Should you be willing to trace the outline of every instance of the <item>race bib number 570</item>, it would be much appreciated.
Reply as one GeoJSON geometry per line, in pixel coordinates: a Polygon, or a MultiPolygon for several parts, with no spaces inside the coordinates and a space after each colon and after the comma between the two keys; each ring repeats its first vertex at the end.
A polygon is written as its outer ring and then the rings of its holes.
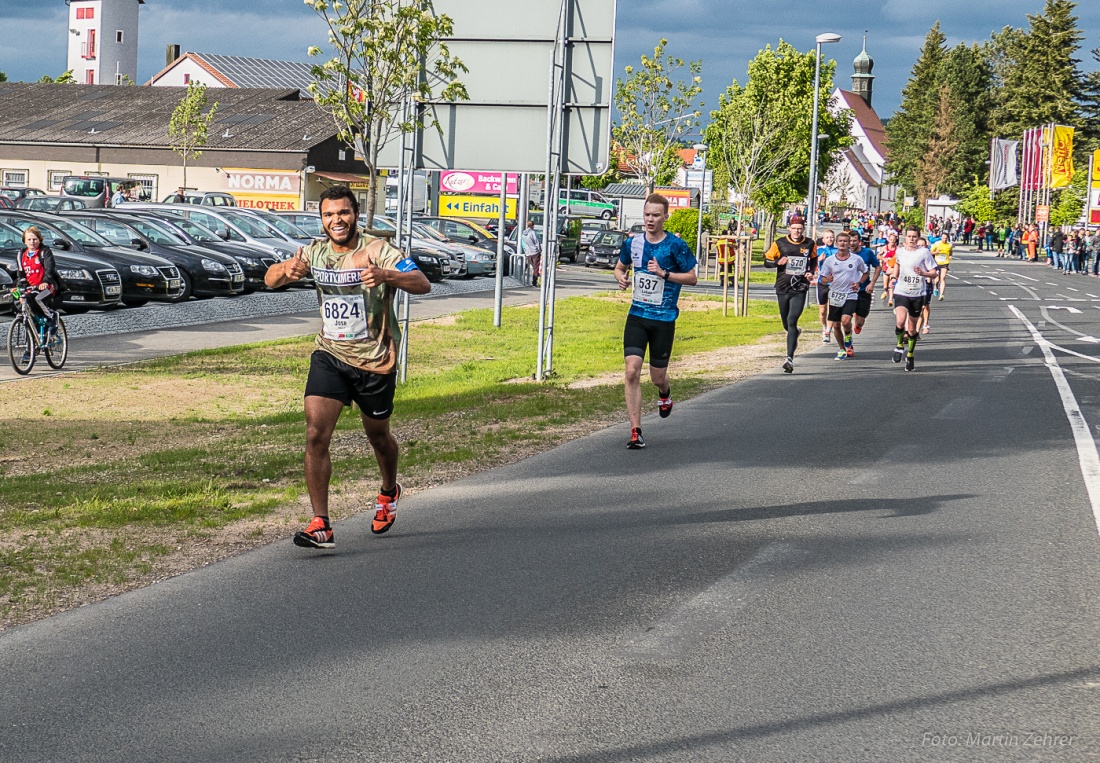
{"type": "Polygon", "coordinates": [[[351,341],[369,338],[369,331],[367,323],[364,296],[356,295],[326,296],[321,306],[323,325],[323,334],[325,338],[337,341],[351,341]]]}

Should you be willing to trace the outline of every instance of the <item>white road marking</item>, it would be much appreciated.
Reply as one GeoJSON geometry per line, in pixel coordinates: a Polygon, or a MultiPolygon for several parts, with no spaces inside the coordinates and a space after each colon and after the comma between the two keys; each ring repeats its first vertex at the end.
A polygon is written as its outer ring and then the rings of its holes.
{"type": "Polygon", "coordinates": [[[1100,299],[1100,296],[1094,294],[1088,293],[1086,293],[1087,295],[1088,296],[1095,299],[1100,299]]]}
{"type": "Polygon", "coordinates": [[[768,545],[745,563],[669,613],[624,644],[620,651],[627,657],[645,660],[673,659],[686,656],[700,643],[717,631],[733,622],[736,615],[760,595],[761,584],[780,573],[807,552],[787,543],[774,543],[768,545]]]}
{"type": "Polygon", "coordinates": [[[1082,298],[1078,298],[1070,297],[1066,295],[1058,293],[1055,296],[1064,301],[1075,302],[1083,302],[1088,301],[1082,298]]]}
{"type": "Polygon", "coordinates": [[[1039,279],[1035,278],[1019,273],[1011,273],[1007,271],[1001,271],[1008,275],[1021,278],[1035,282],[1039,282],[1039,279]]]}
{"type": "MultiPolygon", "coordinates": [[[[1078,336],[1083,341],[1096,344],[1100,344],[1100,339],[1083,333],[1062,324],[1051,317],[1046,306],[1041,306],[1040,309],[1047,321],[1060,328],[1068,333],[1078,336]]],[[[1071,308],[1066,308],[1052,307],[1048,309],[1065,309],[1073,313],[1080,314],[1081,311],[1071,308]]]]}
{"type": "Polygon", "coordinates": [[[1048,368],[1053,378],[1071,428],[1079,458],[1079,462],[1098,532],[1100,532],[1100,458],[1095,441],[1065,375],[1052,351],[1052,346],[1016,306],[1009,306],[1019,320],[1023,322],[1042,351],[1048,368]]]}
{"type": "Polygon", "coordinates": [[[1020,298],[1014,297],[1000,297],[1001,302],[1002,301],[1015,301],[1019,299],[1020,298]]]}
{"type": "Polygon", "coordinates": [[[1060,284],[1049,282],[1048,281],[1046,285],[1054,286],[1058,286],[1060,284]]]}
{"type": "Polygon", "coordinates": [[[990,290],[989,293],[994,296],[997,296],[997,293],[990,290]]]}
{"type": "Polygon", "coordinates": [[[1071,314],[1081,314],[1081,310],[1073,307],[1057,305],[1051,305],[1049,306],[1042,306],[1041,309],[1042,311],[1053,310],[1065,310],[1071,314]]]}
{"type": "Polygon", "coordinates": [[[972,276],[975,278],[986,279],[999,282],[1001,279],[994,276],[988,275],[982,275],[981,274],[972,276]]]}
{"type": "Polygon", "coordinates": [[[1071,287],[1067,287],[1065,288],[1069,291],[1075,292],[1079,292],[1079,290],[1071,287]]]}
{"type": "Polygon", "coordinates": [[[1015,369],[1014,367],[1004,367],[1003,370],[995,370],[990,372],[986,380],[988,382],[995,383],[1004,382],[1006,379],[1015,369]]]}

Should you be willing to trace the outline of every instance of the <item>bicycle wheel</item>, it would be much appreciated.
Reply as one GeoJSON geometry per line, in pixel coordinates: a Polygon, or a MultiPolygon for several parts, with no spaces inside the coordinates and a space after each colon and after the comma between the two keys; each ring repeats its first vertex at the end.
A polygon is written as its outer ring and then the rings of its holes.
{"type": "Polygon", "coordinates": [[[9,326],[7,339],[9,359],[14,370],[21,375],[26,375],[31,371],[35,363],[37,355],[37,346],[33,334],[29,331],[25,317],[17,317],[9,326]]]}
{"type": "Polygon", "coordinates": [[[63,320],[59,317],[55,336],[44,346],[44,354],[47,362],[51,368],[58,369],[62,368],[67,358],[68,345],[67,340],[67,333],[63,320]]]}

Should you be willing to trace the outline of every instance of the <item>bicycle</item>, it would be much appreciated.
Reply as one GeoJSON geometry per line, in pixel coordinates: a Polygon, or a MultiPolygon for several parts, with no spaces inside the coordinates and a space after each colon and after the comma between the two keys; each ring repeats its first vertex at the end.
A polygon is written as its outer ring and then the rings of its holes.
{"type": "Polygon", "coordinates": [[[9,328],[7,338],[9,361],[18,375],[25,375],[32,371],[40,351],[44,355],[49,366],[54,369],[62,369],[67,358],[68,347],[66,326],[58,315],[56,327],[51,331],[47,319],[34,313],[27,305],[27,291],[16,287],[12,291],[14,316],[9,328]]]}

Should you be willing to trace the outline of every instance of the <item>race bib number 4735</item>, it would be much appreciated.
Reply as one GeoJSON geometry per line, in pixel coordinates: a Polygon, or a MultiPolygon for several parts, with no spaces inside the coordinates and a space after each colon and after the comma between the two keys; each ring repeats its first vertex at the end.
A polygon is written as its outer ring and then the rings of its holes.
{"type": "Polygon", "coordinates": [[[325,296],[321,308],[323,324],[323,334],[325,338],[337,341],[350,341],[370,338],[363,294],[353,295],[325,296]]]}
{"type": "Polygon", "coordinates": [[[662,306],[664,295],[665,280],[649,272],[634,270],[634,282],[633,301],[643,304],[655,306],[662,306]]]}

